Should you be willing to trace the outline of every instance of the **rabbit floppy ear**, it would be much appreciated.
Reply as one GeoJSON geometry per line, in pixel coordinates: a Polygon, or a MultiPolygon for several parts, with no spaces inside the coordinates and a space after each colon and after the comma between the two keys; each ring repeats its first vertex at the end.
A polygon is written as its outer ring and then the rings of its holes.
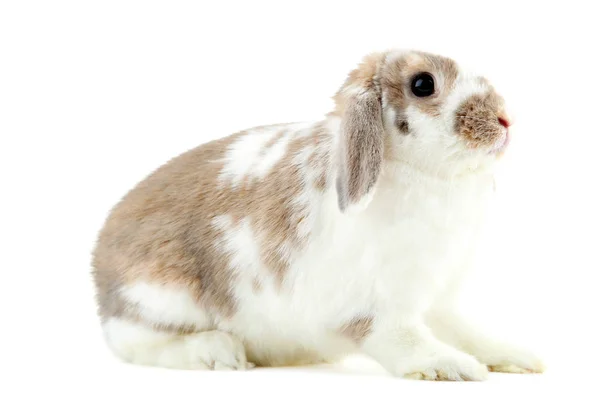
{"type": "Polygon", "coordinates": [[[373,194],[374,188],[382,168],[384,149],[384,132],[381,101],[381,91],[378,80],[378,70],[383,58],[382,54],[377,53],[366,57],[356,70],[351,72],[346,81],[335,97],[337,105],[335,114],[341,116],[339,135],[338,161],[336,186],[338,197],[339,209],[344,212],[349,209],[362,209],[367,206],[373,194]]]}

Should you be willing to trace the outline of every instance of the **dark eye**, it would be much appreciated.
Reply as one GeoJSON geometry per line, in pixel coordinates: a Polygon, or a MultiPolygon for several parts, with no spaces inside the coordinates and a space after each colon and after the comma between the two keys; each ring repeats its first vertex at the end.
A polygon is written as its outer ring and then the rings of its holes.
{"type": "Polygon", "coordinates": [[[418,97],[426,97],[431,95],[435,92],[435,88],[433,76],[428,73],[420,73],[414,77],[411,84],[411,89],[414,95],[418,97]]]}

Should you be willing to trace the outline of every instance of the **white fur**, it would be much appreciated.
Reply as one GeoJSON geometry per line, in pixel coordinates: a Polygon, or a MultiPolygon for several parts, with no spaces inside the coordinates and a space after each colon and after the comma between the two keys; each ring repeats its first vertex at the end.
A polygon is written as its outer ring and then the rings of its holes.
{"type": "Polygon", "coordinates": [[[363,212],[371,203],[375,195],[375,189],[371,189],[370,191],[363,196],[357,202],[348,204],[345,212],[349,214],[355,214],[363,212]]]}
{"type": "Polygon", "coordinates": [[[126,286],[121,289],[121,295],[125,297],[130,304],[136,305],[136,310],[144,320],[158,324],[191,326],[192,325],[203,328],[209,324],[208,316],[200,309],[187,290],[182,290],[176,287],[166,287],[144,282],[139,282],[130,286],[126,286]]]}
{"type": "Polygon", "coordinates": [[[266,129],[263,131],[255,132],[243,135],[229,147],[228,152],[225,157],[227,161],[226,165],[222,170],[219,176],[221,182],[230,182],[232,186],[236,186],[241,183],[244,177],[248,174],[265,145],[270,140],[277,134],[278,130],[274,129],[266,129]]]}
{"type": "Polygon", "coordinates": [[[453,124],[456,110],[462,102],[463,102],[470,96],[484,94],[489,88],[472,73],[460,70],[456,80],[454,89],[449,93],[442,108],[443,117],[446,124],[453,124]]]}
{"type": "MultiPolygon", "coordinates": [[[[291,263],[281,287],[277,286],[259,257],[261,236],[247,219],[234,226],[227,215],[217,216],[212,222],[222,233],[221,248],[232,255],[230,267],[237,275],[234,293],[238,307],[233,317],[219,321],[211,328],[230,333],[244,342],[249,357],[274,365],[314,362],[340,357],[351,351],[361,351],[373,357],[392,374],[427,379],[441,378],[482,380],[488,371],[482,363],[491,362],[538,370],[542,365],[533,355],[487,339],[458,318],[449,317],[462,276],[468,272],[473,249],[493,186],[492,164],[485,153],[467,153],[453,133],[449,118],[461,100],[483,89],[478,82],[462,74],[441,118],[435,119],[410,106],[405,113],[417,135],[392,134],[395,161],[387,161],[375,188],[354,213],[340,213],[334,184],[324,194],[309,187],[292,204],[309,210],[298,232],[310,239],[299,254],[290,248],[281,249],[291,263]],[[360,315],[374,317],[372,331],[359,346],[338,334],[339,327],[360,315]],[[251,282],[261,276],[262,290],[252,290],[251,282]]],[[[289,139],[282,139],[260,158],[261,150],[276,131],[266,130],[249,133],[231,146],[221,176],[222,181],[238,184],[247,176],[264,176],[283,155],[289,139]]],[[[141,285],[126,290],[128,298],[144,304],[143,311],[149,318],[174,323],[203,321],[205,316],[194,308],[186,292],[168,293],[159,288],[141,285]]],[[[145,361],[157,358],[157,346],[166,336],[116,320],[110,320],[105,327],[108,336],[120,338],[113,342],[121,351],[145,361]]],[[[194,335],[195,363],[203,367],[210,352],[226,349],[239,358],[237,347],[222,338],[216,343],[194,335]]],[[[179,339],[161,347],[169,356],[156,363],[189,367],[192,362],[185,352],[192,348],[179,339]]],[[[309,147],[295,155],[294,162],[305,170],[307,179],[312,172],[305,163],[314,149],[309,147]]],[[[393,132],[395,113],[384,102],[385,129],[393,132]]],[[[340,120],[331,116],[327,126],[334,138],[332,145],[336,149],[340,120]]],[[[296,137],[310,132],[309,126],[296,127],[296,137]]]]}
{"type": "Polygon", "coordinates": [[[238,288],[244,291],[244,296],[249,296],[253,290],[253,284],[255,280],[262,284],[266,280],[260,256],[260,246],[257,239],[256,232],[253,231],[250,219],[246,217],[236,225],[233,224],[230,217],[226,215],[218,216],[213,219],[213,225],[222,233],[219,245],[230,255],[230,267],[238,277],[238,288]]]}
{"type": "Polygon", "coordinates": [[[177,369],[204,369],[227,370],[241,370],[253,367],[253,363],[248,363],[246,357],[243,345],[236,337],[221,331],[211,330],[185,336],[179,336],[175,337],[171,334],[159,332],[141,325],[116,318],[112,318],[103,325],[106,340],[110,345],[114,353],[131,363],[177,369]]]}
{"type": "Polygon", "coordinates": [[[288,143],[293,136],[292,134],[287,134],[289,135],[285,135],[269,148],[264,156],[258,160],[254,168],[253,167],[252,175],[257,178],[264,178],[271,170],[275,166],[277,162],[281,160],[286,153],[288,143]]]}
{"type": "Polygon", "coordinates": [[[228,151],[225,157],[226,164],[219,175],[219,181],[223,184],[229,183],[231,186],[235,187],[241,183],[245,177],[256,178],[262,178],[267,175],[276,164],[286,153],[286,147],[292,137],[306,127],[306,123],[288,124],[285,128],[290,130],[289,134],[284,135],[270,147],[266,148],[267,143],[273,139],[281,132],[283,128],[279,126],[272,126],[259,128],[246,133],[229,146],[228,151]]]}

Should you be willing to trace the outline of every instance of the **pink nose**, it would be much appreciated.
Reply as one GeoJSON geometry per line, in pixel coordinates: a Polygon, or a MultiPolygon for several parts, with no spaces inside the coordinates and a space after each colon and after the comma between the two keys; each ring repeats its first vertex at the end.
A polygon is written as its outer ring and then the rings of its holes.
{"type": "Polygon", "coordinates": [[[506,119],[502,117],[498,117],[498,121],[503,127],[508,128],[510,126],[510,122],[506,119]]]}

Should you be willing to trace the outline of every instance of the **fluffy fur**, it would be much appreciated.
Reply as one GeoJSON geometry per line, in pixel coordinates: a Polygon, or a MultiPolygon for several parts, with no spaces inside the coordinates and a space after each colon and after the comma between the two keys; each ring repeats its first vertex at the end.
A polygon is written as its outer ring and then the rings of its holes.
{"type": "Polygon", "coordinates": [[[100,234],[92,262],[100,314],[107,343],[126,362],[182,369],[245,369],[253,365],[268,366],[295,365],[336,360],[351,352],[361,352],[374,358],[393,375],[420,379],[483,380],[489,370],[516,372],[540,372],[543,366],[536,356],[475,331],[453,306],[462,279],[469,269],[475,243],[493,185],[493,168],[508,143],[507,119],[502,99],[485,79],[465,72],[452,60],[436,55],[411,51],[390,51],[368,55],[350,75],[334,98],[337,107],[320,122],[259,127],[199,146],[169,161],[137,185],[113,209],[100,234]],[[411,77],[426,71],[435,77],[436,91],[431,97],[418,98],[410,92],[411,77]]]}

